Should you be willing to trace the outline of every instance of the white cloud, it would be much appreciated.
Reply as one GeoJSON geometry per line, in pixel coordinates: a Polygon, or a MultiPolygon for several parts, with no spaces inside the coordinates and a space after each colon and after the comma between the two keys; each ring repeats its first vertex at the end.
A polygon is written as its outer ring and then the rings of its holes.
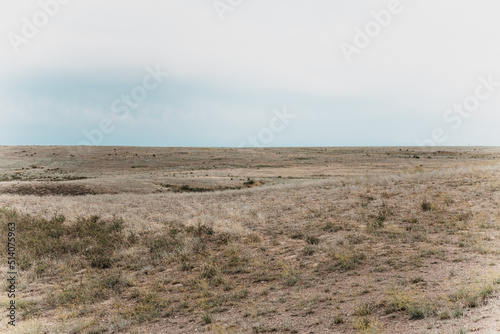
{"type": "MultiPolygon", "coordinates": [[[[26,45],[21,46],[20,54],[14,53],[7,37],[9,32],[21,33],[22,17],[30,17],[40,9],[38,1],[4,2],[0,16],[0,64],[0,77],[4,86],[21,77],[36,77],[41,73],[70,73],[74,76],[102,69],[139,72],[147,66],[160,64],[171,72],[173,80],[195,82],[222,87],[239,87],[243,90],[281,91],[309,95],[314,106],[314,96],[377,100],[389,105],[400,106],[410,120],[417,109],[420,116],[439,120],[444,109],[472,90],[478,76],[496,72],[499,76],[500,45],[496,36],[500,30],[500,22],[497,18],[500,2],[493,0],[439,2],[428,0],[401,0],[405,10],[393,20],[351,64],[347,64],[339,48],[340,42],[353,40],[355,26],[363,27],[371,18],[370,13],[387,7],[388,1],[378,0],[343,1],[339,0],[246,0],[223,20],[219,19],[210,0],[125,1],[121,0],[72,0],[26,45]]],[[[190,103],[191,110],[183,110],[186,117],[209,117],[214,113],[232,113],[224,119],[236,122],[247,117],[245,111],[256,107],[248,105],[236,106],[233,102],[201,100],[190,103]]],[[[498,97],[477,118],[497,118],[498,97]]],[[[275,104],[287,104],[279,99],[275,104]]]]}

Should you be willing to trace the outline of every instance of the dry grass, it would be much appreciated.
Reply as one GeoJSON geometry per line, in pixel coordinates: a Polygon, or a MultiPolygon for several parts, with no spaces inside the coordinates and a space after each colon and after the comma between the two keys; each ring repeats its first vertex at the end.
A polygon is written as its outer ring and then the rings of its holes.
{"type": "MultiPolygon", "coordinates": [[[[12,193],[0,194],[0,237],[5,238],[5,222],[15,220],[19,226],[22,303],[20,333],[83,333],[147,333],[151,332],[192,333],[196,330],[216,333],[317,332],[360,333],[432,333],[444,330],[457,334],[462,329],[494,332],[500,282],[500,212],[500,167],[494,163],[497,151],[488,149],[448,149],[429,153],[429,167],[411,171],[403,161],[405,155],[424,154],[404,149],[294,149],[250,150],[248,156],[237,150],[227,150],[179,149],[163,171],[157,160],[165,161],[161,149],[116,148],[120,152],[148,155],[148,159],[134,162],[135,169],[117,164],[115,176],[111,159],[89,171],[92,160],[82,162],[50,157],[51,148],[1,148],[0,153],[13,158],[0,166],[6,175],[12,175],[22,159],[12,153],[26,151],[29,164],[38,166],[35,173],[67,163],[72,174],[88,178],[56,182],[88,187],[97,194],[82,196],[12,193]],[[336,166],[353,164],[354,175],[317,177],[327,169],[334,174],[336,166]],[[196,152],[209,157],[205,162],[216,168],[198,169],[203,161],[193,160],[196,152]],[[163,184],[190,185],[182,191],[170,191],[163,184]],[[377,165],[382,157],[387,160],[385,168],[377,172],[377,165]],[[41,161],[32,161],[31,150],[37,150],[41,161]],[[139,188],[130,192],[129,180],[139,188]],[[217,191],[189,192],[197,188],[217,191]],[[234,168],[243,161],[248,165],[234,168]],[[213,182],[216,173],[221,180],[213,182]]],[[[34,188],[51,181],[39,180],[34,176],[22,180],[5,180],[1,189],[16,189],[16,182],[34,188]]],[[[62,148],[53,148],[54,153],[62,154],[62,148]]]]}

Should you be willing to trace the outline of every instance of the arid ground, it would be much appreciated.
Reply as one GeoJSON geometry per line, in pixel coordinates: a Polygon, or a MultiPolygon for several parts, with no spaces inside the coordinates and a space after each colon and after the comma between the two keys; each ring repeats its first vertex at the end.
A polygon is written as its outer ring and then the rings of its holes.
{"type": "MultiPolygon", "coordinates": [[[[500,333],[500,148],[482,147],[398,148],[222,148],[78,147],[4,146],[0,148],[0,238],[6,243],[8,222],[16,223],[16,253],[19,278],[16,297],[18,326],[9,329],[5,310],[1,314],[0,332],[37,333],[428,333],[500,333]]],[[[2,310],[8,305],[7,253],[2,263],[2,310]]]]}

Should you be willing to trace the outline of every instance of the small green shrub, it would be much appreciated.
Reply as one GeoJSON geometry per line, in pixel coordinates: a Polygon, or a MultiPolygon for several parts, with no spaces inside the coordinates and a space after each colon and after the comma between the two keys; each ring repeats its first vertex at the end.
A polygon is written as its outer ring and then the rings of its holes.
{"type": "Polygon", "coordinates": [[[426,198],[421,204],[421,209],[424,211],[428,211],[432,210],[432,205],[426,198]]]}
{"type": "Polygon", "coordinates": [[[351,270],[357,268],[357,267],[365,257],[364,253],[359,251],[347,250],[338,250],[333,253],[333,258],[335,263],[328,268],[329,271],[334,271],[335,269],[339,269],[343,271],[351,270]]]}
{"type": "Polygon", "coordinates": [[[451,319],[452,316],[448,310],[446,310],[439,313],[439,318],[440,320],[444,320],[451,319]]]}
{"type": "Polygon", "coordinates": [[[354,313],[357,316],[366,316],[372,314],[373,310],[373,308],[368,304],[363,304],[356,309],[354,313]]]}
{"type": "Polygon", "coordinates": [[[40,308],[37,304],[36,301],[30,300],[20,299],[17,303],[17,307],[21,310],[21,314],[24,319],[29,319],[38,315],[40,308]]]}
{"type": "Polygon", "coordinates": [[[333,222],[334,221],[329,221],[323,226],[323,230],[327,232],[337,232],[343,229],[343,227],[341,223],[333,222]]]}
{"type": "Polygon", "coordinates": [[[202,323],[205,325],[211,324],[213,320],[211,315],[208,313],[207,313],[202,316],[202,323]]]}
{"type": "Polygon", "coordinates": [[[314,236],[307,236],[306,238],[306,242],[311,245],[315,245],[319,244],[320,240],[318,237],[314,236]]]}
{"type": "Polygon", "coordinates": [[[310,256],[314,254],[316,250],[315,249],[313,246],[307,245],[309,246],[304,247],[302,251],[303,255],[306,256],[310,256]]]}
{"type": "Polygon", "coordinates": [[[418,276],[413,278],[409,281],[413,284],[417,284],[426,281],[422,278],[424,277],[418,276]]]}
{"type": "Polygon", "coordinates": [[[161,234],[162,235],[152,236],[149,238],[145,239],[145,244],[153,258],[161,258],[170,253],[175,251],[178,247],[180,243],[179,241],[169,235],[161,234]]]}
{"type": "Polygon", "coordinates": [[[464,312],[463,313],[463,309],[459,308],[456,308],[453,313],[453,316],[456,318],[462,317],[464,312]]]}
{"type": "Polygon", "coordinates": [[[425,312],[423,308],[419,306],[413,306],[408,309],[408,312],[410,316],[410,320],[414,320],[423,319],[425,316],[425,312]]]}
{"type": "Polygon", "coordinates": [[[338,315],[337,315],[333,317],[335,318],[334,319],[333,321],[335,325],[336,323],[336,325],[344,323],[344,320],[342,316],[338,315]]]}

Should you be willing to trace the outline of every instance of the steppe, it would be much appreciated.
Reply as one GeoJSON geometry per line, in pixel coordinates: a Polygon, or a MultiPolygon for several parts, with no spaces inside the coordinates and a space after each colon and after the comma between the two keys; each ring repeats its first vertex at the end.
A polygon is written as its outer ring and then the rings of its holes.
{"type": "MultiPolygon", "coordinates": [[[[500,147],[209,148],[18,146],[1,146],[0,151],[0,238],[6,244],[9,221],[16,223],[16,257],[19,273],[16,328],[7,327],[7,312],[1,312],[0,332],[37,333],[462,333],[500,333],[500,147]]],[[[7,253],[1,265],[2,291],[0,298],[2,309],[7,308],[7,253]]]]}

